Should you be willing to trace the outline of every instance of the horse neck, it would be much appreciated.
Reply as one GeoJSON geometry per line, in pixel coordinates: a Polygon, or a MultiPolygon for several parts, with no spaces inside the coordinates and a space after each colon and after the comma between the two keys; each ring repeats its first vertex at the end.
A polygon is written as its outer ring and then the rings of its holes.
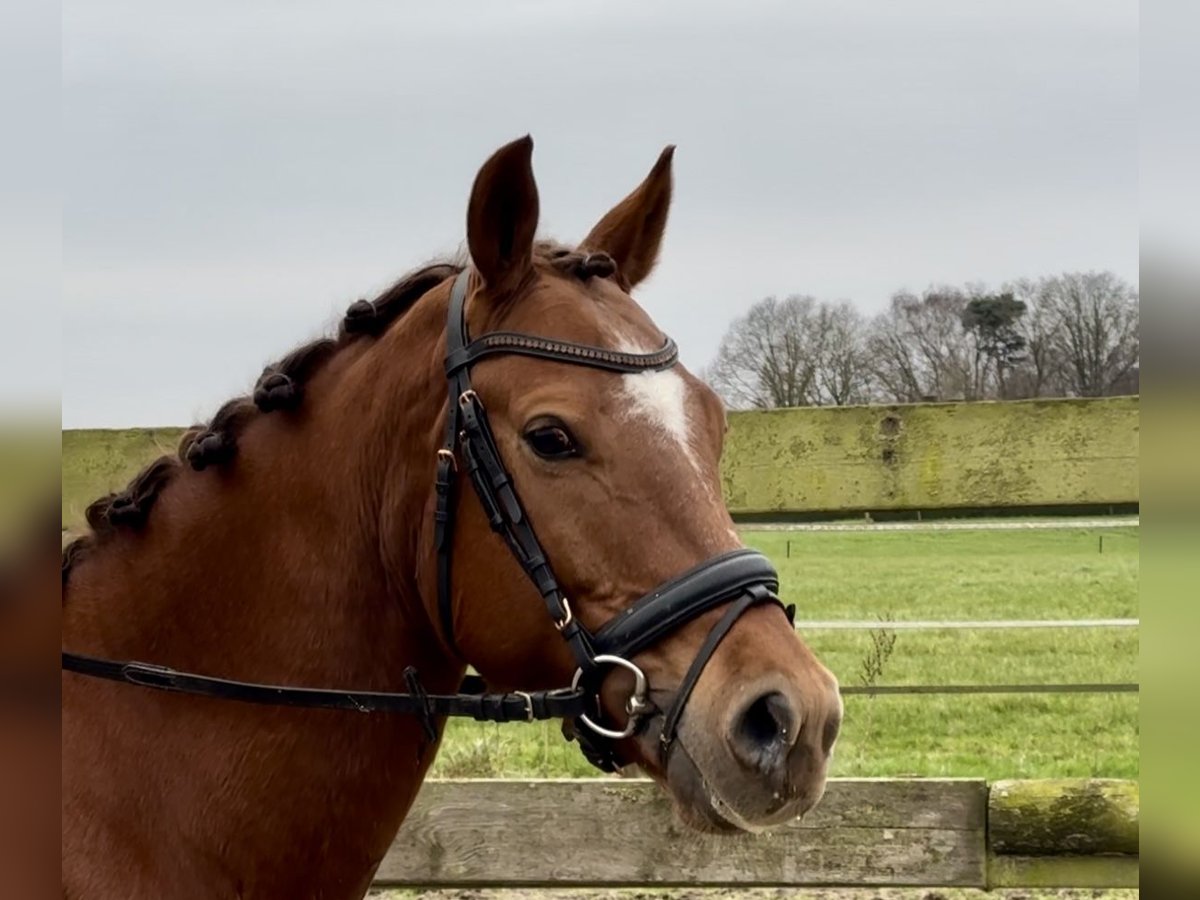
{"type": "MultiPolygon", "coordinates": [[[[404,690],[404,668],[415,665],[430,692],[453,691],[464,668],[443,653],[417,587],[417,572],[432,562],[419,558],[428,545],[426,507],[445,386],[440,376],[441,325],[433,310],[417,306],[379,340],[357,340],[339,350],[309,382],[300,410],[256,415],[241,434],[234,462],[213,470],[179,472],[162,491],[141,529],[110,533],[73,569],[63,594],[63,649],[120,659],[135,659],[233,679],[363,690],[404,690]]],[[[145,801],[159,811],[154,825],[188,834],[184,844],[212,851],[190,865],[220,865],[221,877],[254,877],[288,890],[355,896],[393,837],[434,756],[416,718],[267,707],[175,695],[73,677],[63,681],[63,796],[72,809],[71,821],[92,821],[94,831],[63,831],[75,857],[101,823],[125,821],[123,807],[145,801]],[[175,762],[181,758],[205,760],[196,777],[180,778],[175,762]],[[319,858],[319,870],[302,886],[287,881],[319,858]],[[87,792],[90,782],[112,787],[101,799],[87,792]]],[[[131,853],[150,853],[157,833],[125,834],[131,853]]]]}
{"type": "Polygon", "coordinates": [[[379,341],[354,343],[342,349],[313,378],[298,412],[258,414],[240,435],[234,461],[202,472],[182,471],[163,490],[140,532],[116,530],[73,571],[65,601],[64,639],[83,652],[105,652],[232,677],[349,683],[371,688],[396,687],[402,654],[434,674],[447,667],[422,649],[437,645],[416,581],[433,449],[426,447],[445,397],[434,366],[438,341],[428,335],[430,321],[413,310],[413,322],[401,321],[379,341]],[[394,355],[391,350],[408,342],[425,350],[394,355]]]}

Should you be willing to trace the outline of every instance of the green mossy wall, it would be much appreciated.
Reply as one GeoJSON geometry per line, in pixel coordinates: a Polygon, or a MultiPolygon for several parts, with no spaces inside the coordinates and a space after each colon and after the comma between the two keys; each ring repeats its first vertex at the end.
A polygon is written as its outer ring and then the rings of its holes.
{"type": "MultiPolygon", "coordinates": [[[[832,514],[841,512],[1123,505],[1138,503],[1139,398],[1112,398],[794,409],[732,413],[722,465],[723,492],[734,515],[832,514]]],[[[105,493],[122,488],[134,474],[158,455],[174,453],[182,428],[63,431],[62,438],[63,524],[77,526],[88,503],[105,493]]]]}
{"type": "Polygon", "coordinates": [[[970,508],[1043,507],[1138,503],[1139,397],[1109,398],[790,409],[731,413],[722,473],[725,496],[734,515],[970,508]]]}

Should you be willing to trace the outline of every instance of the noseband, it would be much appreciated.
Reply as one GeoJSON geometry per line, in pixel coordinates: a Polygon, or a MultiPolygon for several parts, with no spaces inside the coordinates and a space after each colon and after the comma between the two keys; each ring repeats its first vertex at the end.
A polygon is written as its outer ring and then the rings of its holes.
{"type": "MultiPolygon", "coordinates": [[[[661,584],[592,633],[579,621],[541,546],[501,458],[481,400],[471,386],[470,367],[487,356],[519,355],[624,374],[663,371],[677,363],[677,346],[669,339],[655,353],[633,354],[513,332],[492,332],[470,341],[465,316],[470,269],[465,269],[454,281],[449,307],[445,367],[449,388],[445,440],[436,461],[435,545],[437,554],[439,619],[444,639],[456,653],[451,580],[456,489],[460,471],[466,472],[493,530],[501,535],[541,596],[552,622],[569,646],[577,667],[570,688],[532,692],[486,693],[481,678],[465,677],[457,695],[426,694],[414,668],[405,669],[406,692],[375,692],[272,685],[229,680],[136,661],[118,661],[62,651],[63,671],[166,691],[271,705],[418,715],[431,742],[437,738],[435,716],[460,716],[495,722],[562,718],[566,735],[578,741],[587,759],[603,771],[613,771],[622,764],[615,742],[637,735],[658,710],[649,699],[647,677],[631,659],[685,624],[725,604],[728,608],[706,637],[663,715],[659,738],[660,761],[665,768],[686,703],[710,658],[740,616],[755,605],[779,601],[777,573],[765,556],[747,548],[719,554],[661,584]],[[598,691],[611,668],[623,668],[633,676],[634,687],[625,703],[626,722],[620,728],[604,725],[598,691]]],[[[795,608],[784,608],[790,623],[795,608]]]]}

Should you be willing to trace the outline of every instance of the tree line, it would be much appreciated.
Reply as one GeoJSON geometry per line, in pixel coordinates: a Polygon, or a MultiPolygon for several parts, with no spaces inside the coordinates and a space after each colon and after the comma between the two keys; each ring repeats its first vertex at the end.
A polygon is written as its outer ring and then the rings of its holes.
{"type": "Polygon", "coordinates": [[[993,291],[980,284],[932,286],[920,293],[895,292],[886,311],[869,318],[848,301],[822,301],[806,295],[764,298],[729,326],[713,363],[701,373],[733,409],[876,403],[1105,396],[1139,393],[1139,292],[1112,272],[1072,272],[1010,282],[993,291]]]}

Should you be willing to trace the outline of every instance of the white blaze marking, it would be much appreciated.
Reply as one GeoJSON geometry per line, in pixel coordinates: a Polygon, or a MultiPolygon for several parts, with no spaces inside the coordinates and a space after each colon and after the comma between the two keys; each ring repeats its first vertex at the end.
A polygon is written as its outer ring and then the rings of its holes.
{"type": "MultiPolygon", "coordinates": [[[[621,392],[627,404],[622,416],[649,422],[667,441],[675,444],[691,466],[696,477],[686,481],[688,500],[702,508],[724,510],[720,487],[706,475],[692,443],[691,422],[687,407],[688,389],[685,379],[673,369],[622,375],[621,392]]],[[[614,346],[623,352],[647,353],[659,349],[622,333],[616,333],[614,346]]],[[[744,546],[742,539],[732,526],[727,515],[711,518],[711,526],[723,529],[730,548],[744,546]]]]}
{"type": "MultiPolygon", "coordinates": [[[[691,443],[690,421],[687,409],[687,386],[683,378],[674,370],[661,370],[622,375],[622,389],[628,404],[628,414],[650,421],[666,436],[677,444],[698,474],[701,470],[691,443]]],[[[622,336],[617,344],[623,352],[640,353],[651,352],[636,342],[622,336]]]]}

